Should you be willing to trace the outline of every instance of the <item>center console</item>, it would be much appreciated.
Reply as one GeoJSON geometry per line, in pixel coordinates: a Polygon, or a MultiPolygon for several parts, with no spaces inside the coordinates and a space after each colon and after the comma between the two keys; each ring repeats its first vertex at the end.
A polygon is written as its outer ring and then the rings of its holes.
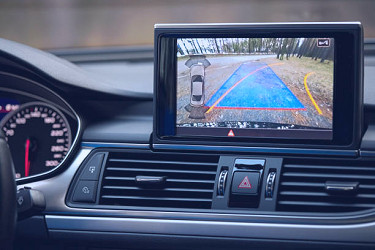
{"type": "Polygon", "coordinates": [[[343,157],[353,160],[359,157],[359,147],[363,132],[363,35],[360,23],[282,23],[278,24],[197,24],[155,25],[154,130],[152,140],[153,149],[161,152],[166,151],[195,152],[220,155],[212,204],[212,209],[271,211],[279,210],[304,212],[315,206],[316,211],[334,212],[341,211],[341,198],[359,192],[360,175],[357,179],[345,174],[357,171],[352,166],[369,163],[346,163],[343,157]],[[326,158],[325,167],[318,163],[320,158],[326,158]],[[276,200],[277,188],[282,189],[276,200]],[[334,169],[341,169],[341,177],[334,169]]]}

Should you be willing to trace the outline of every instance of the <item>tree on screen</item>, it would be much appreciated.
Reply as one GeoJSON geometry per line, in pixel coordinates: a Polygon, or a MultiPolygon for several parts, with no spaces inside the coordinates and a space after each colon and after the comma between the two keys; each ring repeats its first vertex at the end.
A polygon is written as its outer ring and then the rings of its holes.
{"type": "Polygon", "coordinates": [[[334,52],[333,46],[321,47],[317,46],[318,38],[183,38],[177,40],[177,50],[178,56],[203,55],[215,54],[220,55],[224,54],[229,55],[253,55],[260,54],[275,55],[278,60],[289,60],[290,57],[295,57],[299,58],[306,57],[316,61],[318,60],[323,63],[328,60],[333,60],[334,52]]]}

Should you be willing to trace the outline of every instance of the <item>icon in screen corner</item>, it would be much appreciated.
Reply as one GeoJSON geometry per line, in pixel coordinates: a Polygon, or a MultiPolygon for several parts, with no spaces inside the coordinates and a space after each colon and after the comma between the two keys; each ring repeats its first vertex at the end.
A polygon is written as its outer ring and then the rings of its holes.
{"type": "Polygon", "coordinates": [[[330,47],[330,39],[328,38],[319,38],[317,41],[317,47],[330,47]]]}

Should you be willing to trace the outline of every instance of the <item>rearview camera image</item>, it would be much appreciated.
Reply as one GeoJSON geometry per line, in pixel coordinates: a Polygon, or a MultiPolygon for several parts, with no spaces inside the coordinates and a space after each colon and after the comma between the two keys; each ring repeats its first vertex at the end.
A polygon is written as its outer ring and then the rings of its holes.
{"type": "MultiPolygon", "coordinates": [[[[193,127],[202,128],[263,129],[290,130],[311,130],[332,131],[333,108],[334,58],[334,38],[178,38],[177,43],[177,102],[176,123],[177,129],[193,127]]],[[[323,139],[329,139],[326,134],[323,139]]]]}

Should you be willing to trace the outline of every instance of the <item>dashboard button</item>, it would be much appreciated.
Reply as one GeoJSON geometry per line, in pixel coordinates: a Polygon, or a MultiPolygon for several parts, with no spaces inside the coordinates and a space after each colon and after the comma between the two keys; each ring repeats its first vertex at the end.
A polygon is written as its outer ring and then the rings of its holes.
{"type": "Polygon", "coordinates": [[[94,155],[93,155],[89,161],[85,164],[83,171],[80,176],[80,180],[96,180],[96,182],[99,178],[100,173],[104,157],[104,153],[98,153],[94,155]]]}
{"type": "Polygon", "coordinates": [[[232,194],[241,195],[258,195],[259,178],[260,176],[258,172],[249,172],[251,171],[244,172],[240,172],[236,171],[234,173],[231,190],[232,194]]]}
{"type": "Polygon", "coordinates": [[[96,200],[97,187],[98,183],[97,181],[81,181],[83,180],[79,181],[75,188],[73,197],[73,201],[76,202],[81,202],[94,203],[96,200]]]}

